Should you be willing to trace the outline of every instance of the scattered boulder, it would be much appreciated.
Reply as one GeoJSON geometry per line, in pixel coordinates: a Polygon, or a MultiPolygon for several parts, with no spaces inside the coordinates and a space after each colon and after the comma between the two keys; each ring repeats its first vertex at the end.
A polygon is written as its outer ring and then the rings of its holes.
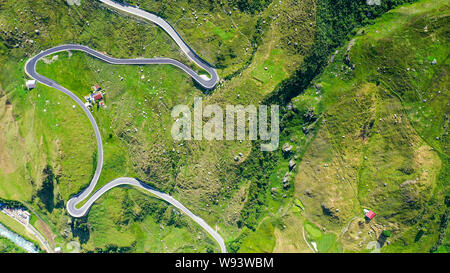
{"type": "Polygon", "coordinates": [[[315,121],[317,118],[315,113],[314,108],[311,107],[307,109],[303,116],[306,121],[310,123],[311,122],[315,121]]]}
{"type": "Polygon", "coordinates": [[[70,6],[77,5],[75,6],[80,6],[81,2],[81,0],[66,0],[66,3],[70,6]]]}
{"type": "Polygon", "coordinates": [[[323,87],[324,86],[320,83],[314,85],[315,89],[317,92],[321,92],[323,87]]]}
{"type": "Polygon", "coordinates": [[[295,159],[291,159],[289,162],[289,170],[293,170],[295,168],[296,164],[294,160],[295,159]]]}
{"type": "Polygon", "coordinates": [[[290,143],[285,143],[282,148],[284,152],[288,152],[292,150],[292,146],[290,145],[288,144],[290,143]]]}
{"type": "Polygon", "coordinates": [[[335,56],[333,53],[330,58],[330,63],[333,63],[335,58],[335,56]]]}

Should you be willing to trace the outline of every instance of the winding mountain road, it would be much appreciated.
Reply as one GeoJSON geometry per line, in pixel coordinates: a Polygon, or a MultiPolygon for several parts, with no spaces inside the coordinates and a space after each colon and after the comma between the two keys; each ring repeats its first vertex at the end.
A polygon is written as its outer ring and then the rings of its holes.
{"type": "Polygon", "coordinates": [[[55,81],[45,77],[36,72],[36,65],[39,60],[49,55],[64,51],[74,50],[84,52],[105,62],[116,65],[138,65],[161,64],[167,64],[175,66],[181,69],[195,80],[198,84],[207,89],[211,89],[215,87],[219,79],[217,72],[211,65],[199,57],[183,40],[170,24],[161,18],[153,14],[143,11],[136,7],[121,4],[108,0],[98,0],[110,7],[135,15],[155,23],[170,35],[180,48],[191,60],[210,74],[210,77],[198,74],[188,66],[176,60],[168,58],[132,59],[119,59],[111,57],[83,45],[71,44],[63,45],[51,48],[44,51],[29,59],[25,65],[25,71],[27,75],[40,83],[56,89],[66,94],[78,104],[83,110],[89,119],[94,129],[97,143],[98,151],[97,167],[93,177],[88,187],[67,202],[67,209],[70,215],[74,217],[82,217],[86,215],[94,202],[109,190],[115,187],[123,185],[129,185],[138,187],[173,205],[197,223],[217,241],[223,254],[227,252],[223,238],[211,227],[202,219],[193,213],[178,201],[169,195],[152,188],[144,183],[134,178],[119,178],[112,181],[99,189],[78,209],[77,205],[90,196],[95,188],[101,174],[103,163],[103,148],[101,135],[97,124],[92,114],[81,99],[69,90],[59,84],[55,81]]]}

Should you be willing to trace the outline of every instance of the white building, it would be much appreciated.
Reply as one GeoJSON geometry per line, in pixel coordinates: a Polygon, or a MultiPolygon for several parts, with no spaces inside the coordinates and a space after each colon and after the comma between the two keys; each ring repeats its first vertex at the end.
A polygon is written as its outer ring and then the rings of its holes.
{"type": "Polygon", "coordinates": [[[29,91],[30,90],[36,88],[36,80],[28,80],[26,83],[26,85],[29,91]]]}

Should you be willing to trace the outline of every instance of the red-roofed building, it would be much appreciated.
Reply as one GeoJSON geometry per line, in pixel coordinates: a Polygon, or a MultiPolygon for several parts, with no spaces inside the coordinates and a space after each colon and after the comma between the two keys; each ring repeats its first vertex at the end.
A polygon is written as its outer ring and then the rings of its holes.
{"type": "Polygon", "coordinates": [[[368,210],[365,215],[365,216],[368,220],[372,220],[375,216],[376,215],[373,211],[369,210],[368,210]]]}
{"type": "Polygon", "coordinates": [[[94,99],[97,100],[102,100],[103,98],[103,96],[101,92],[97,92],[99,93],[94,94],[94,99]]]}
{"type": "Polygon", "coordinates": [[[95,85],[96,91],[99,91],[101,88],[99,84],[97,84],[95,85]]]}

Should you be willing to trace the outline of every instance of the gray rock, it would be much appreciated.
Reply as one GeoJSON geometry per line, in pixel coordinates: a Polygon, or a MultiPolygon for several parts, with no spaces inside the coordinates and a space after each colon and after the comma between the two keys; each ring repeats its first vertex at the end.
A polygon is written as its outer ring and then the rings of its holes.
{"type": "Polygon", "coordinates": [[[309,132],[309,129],[307,127],[303,126],[302,129],[303,132],[306,136],[309,132]]]}
{"type": "Polygon", "coordinates": [[[290,187],[290,174],[291,173],[287,172],[284,177],[283,180],[283,188],[286,189],[290,187]]]}
{"type": "Polygon", "coordinates": [[[285,153],[289,153],[293,148],[289,143],[285,143],[282,147],[282,151],[285,153]]]}
{"type": "Polygon", "coordinates": [[[295,168],[296,164],[294,160],[295,159],[291,159],[289,162],[289,169],[291,170],[295,168]]]}
{"type": "Polygon", "coordinates": [[[335,58],[335,57],[334,53],[332,56],[331,54],[330,62],[333,63],[335,58]]]}

